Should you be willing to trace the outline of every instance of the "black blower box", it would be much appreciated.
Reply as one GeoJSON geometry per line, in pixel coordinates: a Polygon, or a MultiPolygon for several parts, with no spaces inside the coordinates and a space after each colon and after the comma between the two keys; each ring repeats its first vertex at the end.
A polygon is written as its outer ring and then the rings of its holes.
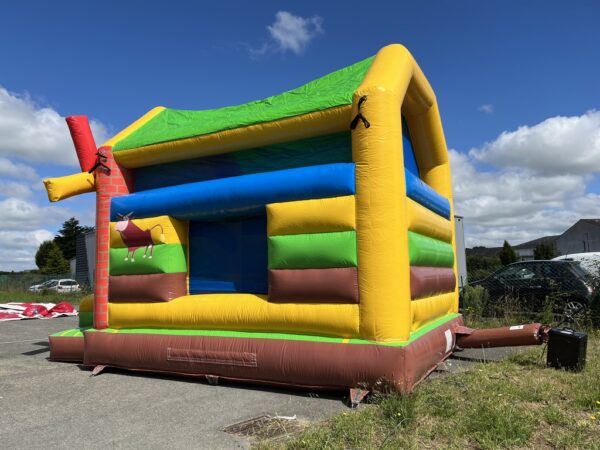
{"type": "Polygon", "coordinates": [[[586,360],[587,344],[587,334],[569,329],[556,328],[552,328],[549,333],[549,337],[547,355],[547,365],[551,367],[576,371],[580,371],[584,368],[586,360]]]}

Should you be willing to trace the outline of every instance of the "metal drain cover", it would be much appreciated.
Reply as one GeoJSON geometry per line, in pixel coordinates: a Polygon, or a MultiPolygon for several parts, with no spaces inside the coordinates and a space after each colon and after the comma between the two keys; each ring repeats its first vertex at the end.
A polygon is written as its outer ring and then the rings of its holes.
{"type": "Polygon", "coordinates": [[[269,440],[288,435],[295,435],[303,430],[303,426],[301,422],[297,420],[291,420],[263,415],[236,423],[225,427],[222,431],[240,436],[262,440],[269,440]]]}

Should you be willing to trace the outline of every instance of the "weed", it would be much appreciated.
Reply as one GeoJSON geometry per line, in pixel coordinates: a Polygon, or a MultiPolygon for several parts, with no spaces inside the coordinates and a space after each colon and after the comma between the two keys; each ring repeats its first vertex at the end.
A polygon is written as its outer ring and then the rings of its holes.
{"type": "Polygon", "coordinates": [[[562,410],[558,407],[554,405],[550,405],[542,410],[543,417],[547,424],[552,425],[558,425],[566,423],[566,417],[562,410]]]}
{"type": "Polygon", "coordinates": [[[467,319],[474,320],[480,320],[488,309],[490,297],[486,289],[481,286],[470,287],[472,286],[466,286],[462,291],[462,305],[467,319]]]}
{"type": "MultiPolygon", "coordinates": [[[[370,449],[438,448],[451,449],[476,448],[544,448],[585,449],[600,448],[598,437],[600,428],[600,330],[589,334],[587,367],[579,373],[549,369],[540,357],[541,348],[517,353],[503,361],[474,365],[471,370],[424,382],[409,396],[377,394],[373,403],[338,415],[324,423],[309,426],[302,435],[287,442],[270,444],[263,442],[259,444],[262,449],[282,448],[293,449],[370,449]]],[[[497,326],[505,325],[505,317],[477,325],[497,326]]]]}
{"type": "Polygon", "coordinates": [[[468,410],[464,422],[467,434],[482,448],[492,448],[512,446],[525,444],[531,436],[535,425],[534,416],[504,401],[485,400],[480,402],[472,409],[468,410]]]}
{"type": "Polygon", "coordinates": [[[414,421],[415,417],[415,396],[401,395],[395,393],[388,396],[381,398],[378,403],[380,412],[385,420],[389,421],[390,424],[402,427],[406,427],[414,421]]]}

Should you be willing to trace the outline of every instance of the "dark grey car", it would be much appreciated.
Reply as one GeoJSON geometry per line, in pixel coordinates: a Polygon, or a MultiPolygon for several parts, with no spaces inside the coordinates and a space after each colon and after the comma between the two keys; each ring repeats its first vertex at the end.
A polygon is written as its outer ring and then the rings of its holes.
{"type": "Polygon", "coordinates": [[[577,262],[567,261],[541,260],[533,261],[518,262],[503,267],[484,279],[469,283],[470,286],[482,286],[489,292],[492,302],[500,300],[509,296],[514,299],[518,299],[519,303],[529,309],[541,311],[548,297],[554,298],[557,303],[557,308],[562,310],[569,314],[574,314],[585,309],[591,303],[593,296],[593,291],[588,279],[588,275],[577,262]]]}

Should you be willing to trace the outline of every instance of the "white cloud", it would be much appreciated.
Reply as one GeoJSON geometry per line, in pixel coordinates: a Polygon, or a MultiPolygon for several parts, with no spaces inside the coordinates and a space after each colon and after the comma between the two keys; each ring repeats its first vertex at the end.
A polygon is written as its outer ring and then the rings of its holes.
{"type": "Polygon", "coordinates": [[[294,15],[286,11],[279,11],[276,15],[276,20],[272,25],[267,27],[272,38],[278,45],[280,50],[285,51],[289,50],[296,54],[301,54],[305,49],[311,40],[323,32],[322,24],[324,20],[319,16],[314,16],[310,18],[305,18],[294,15]]]}
{"type": "MultiPolygon", "coordinates": [[[[52,108],[39,106],[26,95],[21,96],[10,92],[0,86],[0,156],[32,162],[49,162],[73,166],[78,165],[75,151],[64,118],[52,108]]],[[[107,128],[99,122],[92,120],[90,124],[98,146],[108,137],[107,128]]]]}
{"type": "Polygon", "coordinates": [[[257,58],[271,52],[280,52],[284,53],[290,51],[297,55],[303,54],[311,41],[324,32],[323,25],[323,18],[317,15],[310,17],[304,17],[298,16],[286,11],[278,11],[275,16],[275,20],[271,25],[267,26],[270,38],[269,42],[264,42],[260,47],[256,48],[248,46],[251,58],[257,58]]]}
{"type": "Polygon", "coordinates": [[[600,172],[600,111],[589,111],[580,116],[565,117],[559,116],[550,118],[534,126],[521,126],[515,131],[504,131],[495,141],[486,143],[480,148],[470,150],[470,155],[478,161],[489,163],[501,168],[525,168],[539,174],[587,174],[593,172],[600,172]]]}
{"type": "Polygon", "coordinates": [[[53,239],[53,233],[45,229],[37,229],[29,231],[0,230],[0,247],[2,250],[0,253],[0,270],[12,271],[16,271],[35,268],[34,257],[39,246],[43,241],[53,239]]]}
{"type": "Polygon", "coordinates": [[[600,170],[600,162],[591,160],[600,158],[600,113],[592,111],[577,117],[554,117],[532,127],[523,126],[514,131],[503,132],[497,139],[467,153],[449,150],[453,174],[453,186],[457,214],[465,216],[467,245],[499,246],[505,238],[515,244],[547,235],[560,234],[580,218],[600,217],[600,198],[597,194],[588,192],[589,183],[600,170]],[[589,161],[586,169],[582,166],[582,161],[589,161]]]}
{"type": "MultiPolygon", "coordinates": [[[[67,219],[77,215],[71,210],[62,206],[50,205],[41,207],[28,198],[17,198],[18,192],[12,186],[12,197],[0,200],[0,211],[2,211],[2,219],[0,223],[0,270],[11,271],[16,271],[35,268],[34,256],[40,243],[44,240],[52,239],[54,234],[46,228],[56,228],[67,219]]],[[[25,193],[22,197],[29,197],[25,193]]],[[[0,191],[3,186],[0,182],[0,191]]]]}
{"type": "Polygon", "coordinates": [[[39,176],[33,167],[22,163],[15,163],[7,158],[0,157],[0,177],[5,177],[10,178],[30,180],[39,180],[39,176]]]}
{"type": "Polygon", "coordinates": [[[25,198],[31,197],[33,193],[31,186],[25,183],[22,183],[15,181],[4,180],[0,177],[0,197],[4,197],[25,198]]]}
{"type": "MultiPolygon", "coordinates": [[[[50,230],[59,228],[60,224],[70,217],[79,217],[82,223],[93,223],[93,202],[84,205],[81,211],[75,212],[61,205],[47,203],[46,194],[35,166],[40,169],[47,163],[74,166],[65,170],[65,175],[79,168],[74,147],[64,118],[52,108],[38,106],[29,96],[10,93],[0,85],[0,270],[15,271],[35,268],[34,255],[40,243],[44,240],[53,238],[54,234],[50,230]]],[[[105,126],[93,119],[90,124],[98,145],[106,139],[108,134],[105,126]]]]}
{"type": "Polygon", "coordinates": [[[492,104],[484,104],[482,105],[481,105],[477,108],[478,110],[487,114],[493,114],[494,110],[494,105],[492,104]]]}
{"type": "Polygon", "coordinates": [[[30,231],[42,228],[54,224],[60,224],[65,220],[75,215],[70,209],[54,204],[42,207],[32,202],[22,199],[12,197],[0,201],[0,211],[2,211],[2,221],[0,221],[0,231],[30,231]]]}

